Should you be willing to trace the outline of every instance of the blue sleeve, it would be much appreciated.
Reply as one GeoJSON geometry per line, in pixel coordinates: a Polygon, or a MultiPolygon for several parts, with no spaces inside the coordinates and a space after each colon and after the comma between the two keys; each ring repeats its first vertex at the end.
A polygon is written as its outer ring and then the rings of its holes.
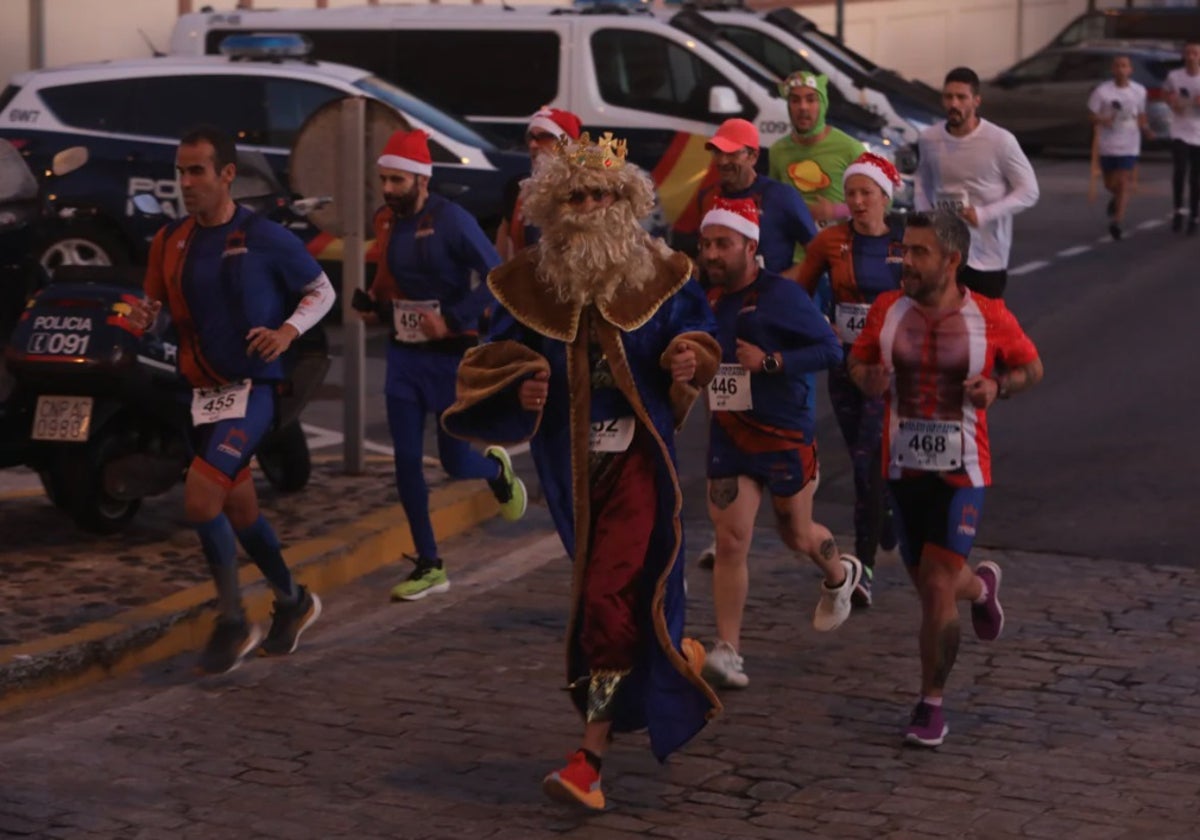
{"type": "Polygon", "coordinates": [[[693,276],[669,301],[670,310],[669,321],[674,334],[670,337],[686,332],[705,332],[715,337],[717,326],[715,318],[703,288],[693,276]]]}
{"type": "Polygon", "coordinates": [[[323,270],[318,262],[306,249],[304,245],[294,233],[273,222],[264,223],[260,222],[254,233],[262,236],[272,256],[271,266],[277,278],[289,292],[298,295],[303,293],[303,289],[319,277],[323,270]]]}
{"type": "Polygon", "coordinates": [[[454,244],[454,257],[464,269],[476,271],[480,280],[479,285],[453,306],[447,308],[444,314],[450,329],[461,330],[464,326],[476,323],[487,308],[496,303],[486,283],[487,276],[501,261],[493,245],[473,217],[465,210],[457,205],[448,205],[454,214],[454,229],[456,233],[454,244]]]}
{"type": "Polygon", "coordinates": [[[831,326],[805,291],[797,283],[785,282],[777,285],[779,305],[764,307],[761,301],[758,310],[764,323],[783,339],[781,353],[785,374],[792,378],[827,369],[841,362],[843,355],[841,344],[831,326]]]}
{"type": "Polygon", "coordinates": [[[810,211],[797,190],[781,185],[785,187],[780,193],[784,203],[783,207],[788,226],[788,236],[790,240],[806,245],[816,236],[817,230],[815,223],[810,211]]]}

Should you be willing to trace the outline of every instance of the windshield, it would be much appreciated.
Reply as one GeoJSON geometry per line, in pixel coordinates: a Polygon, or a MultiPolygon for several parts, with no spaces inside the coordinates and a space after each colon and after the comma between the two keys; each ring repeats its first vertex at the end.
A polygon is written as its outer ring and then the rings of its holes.
{"type": "Polygon", "coordinates": [[[368,76],[354,82],[354,86],[386,102],[399,110],[404,114],[411,116],[454,141],[486,151],[496,151],[495,144],[465,122],[436,108],[382,79],[374,76],[368,76]]]}

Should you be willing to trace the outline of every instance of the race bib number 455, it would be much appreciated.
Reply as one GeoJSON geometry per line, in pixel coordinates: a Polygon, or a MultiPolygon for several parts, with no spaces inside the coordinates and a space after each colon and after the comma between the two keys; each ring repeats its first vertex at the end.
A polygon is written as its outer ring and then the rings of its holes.
{"type": "Polygon", "coordinates": [[[720,364],[717,375],[709,384],[708,393],[709,406],[712,411],[746,411],[752,409],[751,383],[749,370],[738,364],[720,364]]]}
{"type": "Polygon", "coordinates": [[[250,380],[213,388],[197,388],[193,390],[192,411],[193,424],[197,426],[209,424],[229,419],[240,419],[245,417],[252,384],[250,380]]]}
{"type": "Polygon", "coordinates": [[[930,471],[955,471],[963,466],[963,434],[961,422],[926,419],[903,418],[898,421],[898,430],[891,446],[892,463],[900,468],[930,471]]]}

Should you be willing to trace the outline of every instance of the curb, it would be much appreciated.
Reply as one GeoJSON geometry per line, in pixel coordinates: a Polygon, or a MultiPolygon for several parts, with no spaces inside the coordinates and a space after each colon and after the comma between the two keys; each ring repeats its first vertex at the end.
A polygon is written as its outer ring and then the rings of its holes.
{"type": "MultiPolygon", "coordinates": [[[[29,702],[68,692],[186,652],[199,650],[205,643],[214,617],[212,584],[207,582],[184,589],[161,600],[61,634],[12,647],[0,652],[0,712],[10,711],[29,702]]],[[[402,507],[394,503],[328,534],[290,546],[283,554],[299,581],[323,595],[391,563],[414,548],[402,507]]],[[[499,507],[491,491],[472,482],[452,484],[430,491],[430,512],[436,538],[443,541],[471,528],[498,514],[499,507]]],[[[253,621],[269,620],[273,597],[254,564],[243,565],[240,574],[247,617],[253,621]]]]}

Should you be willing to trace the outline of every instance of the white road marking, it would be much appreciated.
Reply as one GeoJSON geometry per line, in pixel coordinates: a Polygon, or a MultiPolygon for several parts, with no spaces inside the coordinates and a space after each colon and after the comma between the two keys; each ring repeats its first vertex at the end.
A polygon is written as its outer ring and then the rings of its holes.
{"type": "Polygon", "coordinates": [[[1059,251],[1056,256],[1062,258],[1072,257],[1092,250],[1093,246],[1087,245],[1079,245],[1059,251]]]}
{"type": "MultiPolygon", "coordinates": [[[[340,431],[306,424],[302,424],[302,428],[306,433],[310,450],[323,449],[341,445],[344,440],[344,436],[340,431]]],[[[394,455],[394,448],[389,444],[383,444],[367,440],[363,442],[363,448],[368,452],[390,456],[394,455]]],[[[515,456],[529,451],[529,443],[525,443],[506,448],[510,455],[515,456]]],[[[424,456],[423,461],[426,466],[440,466],[440,460],[433,456],[424,456]]]]}
{"type": "Polygon", "coordinates": [[[1023,264],[1009,271],[1009,276],[1020,276],[1037,271],[1050,265],[1050,261],[1038,260],[1023,264]]]}
{"type": "Polygon", "coordinates": [[[1167,220],[1165,219],[1150,219],[1138,224],[1136,229],[1146,230],[1155,228],[1166,224],[1167,220]]]}

